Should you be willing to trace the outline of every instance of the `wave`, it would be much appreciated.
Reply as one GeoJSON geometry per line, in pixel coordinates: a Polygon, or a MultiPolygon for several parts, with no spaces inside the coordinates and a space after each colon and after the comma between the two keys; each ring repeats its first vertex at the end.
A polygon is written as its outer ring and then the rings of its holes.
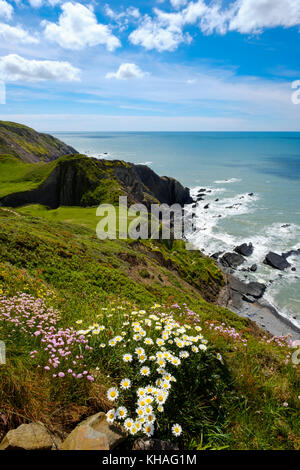
{"type": "Polygon", "coordinates": [[[214,181],[214,184],[229,184],[237,182],[241,182],[242,180],[243,179],[236,178],[232,178],[230,179],[222,180],[218,180],[214,181]]]}
{"type": "MultiPolygon", "coordinates": [[[[300,248],[300,226],[296,224],[286,224],[285,221],[273,223],[266,225],[262,222],[265,208],[262,206],[260,196],[256,194],[252,195],[245,193],[229,196],[226,188],[206,187],[205,200],[198,201],[195,210],[195,230],[187,236],[189,242],[209,256],[217,252],[232,252],[239,244],[252,242],[254,249],[253,254],[249,256],[236,272],[237,277],[245,281],[255,281],[267,284],[268,288],[265,297],[267,301],[277,309],[283,317],[288,319],[297,326],[300,327],[299,300],[294,303],[293,298],[297,299],[299,294],[300,277],[296,276],[300,269],[300,256],[289,257],[289,262],[296,269],[296,273],[290,269],[280,272],[264,264],[264,259],[269,250],[280,254],[287,251],[300,248]],[[258,268],[255,273],[246,271],[252,264],[257,264],[258,268]],[[256,219],[260,220],[255,225],[256,219]],[[248,222],[251,215],[251,223],[248,222]]],[[[198,186],[191,190],[191,195],[195,198],[203,186],[198,186]]]]}

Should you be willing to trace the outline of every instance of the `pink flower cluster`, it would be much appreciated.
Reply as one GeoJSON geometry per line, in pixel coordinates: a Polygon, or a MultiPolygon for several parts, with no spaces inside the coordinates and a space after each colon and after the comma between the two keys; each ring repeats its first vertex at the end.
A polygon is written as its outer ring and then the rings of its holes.
{"type": "Polygon", "coordinates": [[[231,327],[226,327],[225,323],[219,324],[219,323],[207,321],[206,323],[210,330],[216,331],[227,338],[231,338],[235,342],[240,342],[244,344],[244,346],[247,346],[247,339],[243,338],[242,337],[240,333],[235,330],[235,328],[231,327]]]}
{"type": "MultiPolygon", "coordinates": [[[[5,328],[6,337],[14,339],[21,333],[24,340],[40,347],[31,351],[30,356],[32,359],[39,358],[41,362],[46,362],[44,369],[50,372],[54,378],[62,378],[68,375],[78,379],[85,377],[90,381],[94,381],[94,379],[88,372],[84,363],[84,353],[92,349],[83,335],[79,335],[74,329],[70,328],[63,329],[58,327],[58,323],[60,319],[60,314],[52,308],[48,308],[42,299],[37,299],[30,295],[24,293],[20,293],[10,298],[4,296],[0,296],[0,320],[5,328]]],[[[39,363],[38,367],[42,367],[39,363]]]]}
{"type": "Polygon", "coordinates": [[[263,338],[267,344],[272,343],[272,342],[277,344],[278,346],[282,347],[286,347],[290,342],[290,335],[285,335],[287,336],[274,336],[269,339],[265,336],[263,338]]]}

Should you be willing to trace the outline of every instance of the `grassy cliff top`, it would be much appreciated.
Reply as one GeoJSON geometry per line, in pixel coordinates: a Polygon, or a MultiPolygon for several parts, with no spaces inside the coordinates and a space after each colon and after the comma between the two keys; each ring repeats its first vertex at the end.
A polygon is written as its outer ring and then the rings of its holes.
{"type": "Polygon", "coordinates": [[[60,140],[48,134],[38,132],[31,128],[21,124],[5,121],[0,121],[0,154],[10,154],[26,162],[30,162],[51,161],[56,159],[61,156],[76,152],[73,148],[60,141],[60,140]]]}

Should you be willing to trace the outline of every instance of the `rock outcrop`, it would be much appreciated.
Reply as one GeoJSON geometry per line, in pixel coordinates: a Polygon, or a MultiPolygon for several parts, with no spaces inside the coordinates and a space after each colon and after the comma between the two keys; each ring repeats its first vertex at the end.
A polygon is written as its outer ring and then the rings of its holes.
{"type": "Polygon", "coordinates": [[[235,248],[234,251],[239,254],[247,257],[252,255],[253,251],[253,247],[252,243],[246,244],[248,243],[243,243],[235,248]]]}
{"type": "Polygon", "coordinates": [[[230,268],[235,269],[239,266],[244,263],[245,260],[243,256],[237,253],[233,253],[227,252],[229,253],[225,253],[220,259],[220,262],[223,267],[226,268],[230,268]]]}
{"type": "Polygon", "coordinates": [[[161,450],[167,451],[165,450],[170,451],[179,450],[179,447],[175,444],[167,441],[156,439],[144,439],[140,438],[136,440],[135,440],[133,444],[132,450],[156,451],[163,451],[161,450]]]}
{"type": "Polygon", "coordinates": [[[159,177],[154,171],[148,167],[144,165],[135,165],[134,167],[143,184],[148,190],[149,192],[153,194],[158,201],[171,205],[174,203],[178,203],[181,205],[193,203],[193,199],[191,198],[189,189],[184,187],[175,179],[170,177],[165,176],[159,177]]]}
{"type": "Polygon", "coordinates": [[[166,203],[171,205],[175,203],[182,205],[193,202],[188,188],[184,188],[180,183],[172,178],[160,177],[149,168],[116,160],[112,161],[101,160],[77,154],[64,157],[58,160],[54,169],[50,174],[36,189],[9,194],[0,200],[0,205],[14,207],[29,204],[43,204],[53,209],[62,206],[91,206],[109,202],[118,203],[118,196],[128,196],[128,204],[137,203],[142,203],[149,207],[154,203],[166,203]]]}
{"type": "Polygon", "coordinates": [[[255,282],[246,283],[227,273],[227,282],[226,286],[221,293],[219,300],[219,304],[226,307],[235,309],[234,311],[242,309],[243,301],[252,303],[257,300],[262,298],[264,294],[267,286],[261,283],[255,282]]]}
{"type": "Polygon", "coordinates": [[[42,424],[36,423],[31,423],[29,424],[22,424],[17,428],[13,430],[9,431],[0,444],[0,450],[42,450],[42,451],[58,449],[60,445],[60,441],[47,430],[42,424]]]}
{"type": "Polygon", "coordinates": [[[88,418],[77,426],[68,436],[61,446],[61,450],[110,450],[114,448],[125,439],[126,435],[125,431],[119,426],[108,423],[106,417],[105,413],[101,412],[88,418]]]}
{"type": "Polygon", "coordinates": [[[285,256],[277,254],[273,252],[269,252],[265,258],[264,263],[276,269],[281,270],[287,269],[287,268],[291,266],[289,262],[287,260],[285,256]]]}

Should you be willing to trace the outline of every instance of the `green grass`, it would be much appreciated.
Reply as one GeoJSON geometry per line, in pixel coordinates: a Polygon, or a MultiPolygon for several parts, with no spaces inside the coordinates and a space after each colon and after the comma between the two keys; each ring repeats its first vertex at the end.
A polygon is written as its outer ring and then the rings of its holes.
{"type": "MultiPolygon", "coordinates": [[[[115,308],[121,304],[129,314],[134,308],[150,310],[154,303],[169,305],[185,303],[199,315],[204,336],[208,339],[212,355],[220,351],[225,365],[208,360],[185,371],[176,391],[176,399],[168,413],[175,419],[176,403],[180,402],[180,418],[189,430],[182,442],[185,448],[274,449],[300,449],[299,410],[299,369],[287,359],[288,349],[268,342],[263,333],[252,322],[209,302],[213,302],[224,282],[222,274],[214,262],[198,253],[186,251],[182,242],[176,240],[171,249],[158,241],[98,240],[95,235],[94,209],[66,208],[50,211],[38,206],[31,206],[14,213],[0,209],[0,289],[9,297],[21,291],[45,300],[48,305],[58,309],[61,313],[60,327],[76,326],[76,320],[82,320],[84,326],[102,320],[115,335],[121,324],[115,308]],[[233,327],[247,342],[246,346],[221,330],[210,328],[211,323],[233,327]],[[283,406],[284,401],[290,404],[287,408],[283,406]]],[[[60,385],[53,381],[38,368],[36,362],[30,360],[29,352],[37,348],[38,343],[28,343],[21,336],[8,346],[8,367],[0,367],[0,412],[6,416],[8,426],[1,425],[3,430],[31,420],[44,421],[53,430],[69,431],[84,417],[109,407],[105,393],[108,387],[116,385],[125,372],[115,356],[107,352],[102,356],[95,354],[90,357],[89,370],[99,366],[95,383],[84,385],[69,381],[60,385]]]]}
{"type": "Polygon", "coordinates": [[[12,193],[31,190],[36,188],[51,172],[57,163],[53,162],[48,164],[44,163],[38,163],[32,164],[23,162],[16,157],[9,155],[0,155],[0,198],[12,193]]]}

